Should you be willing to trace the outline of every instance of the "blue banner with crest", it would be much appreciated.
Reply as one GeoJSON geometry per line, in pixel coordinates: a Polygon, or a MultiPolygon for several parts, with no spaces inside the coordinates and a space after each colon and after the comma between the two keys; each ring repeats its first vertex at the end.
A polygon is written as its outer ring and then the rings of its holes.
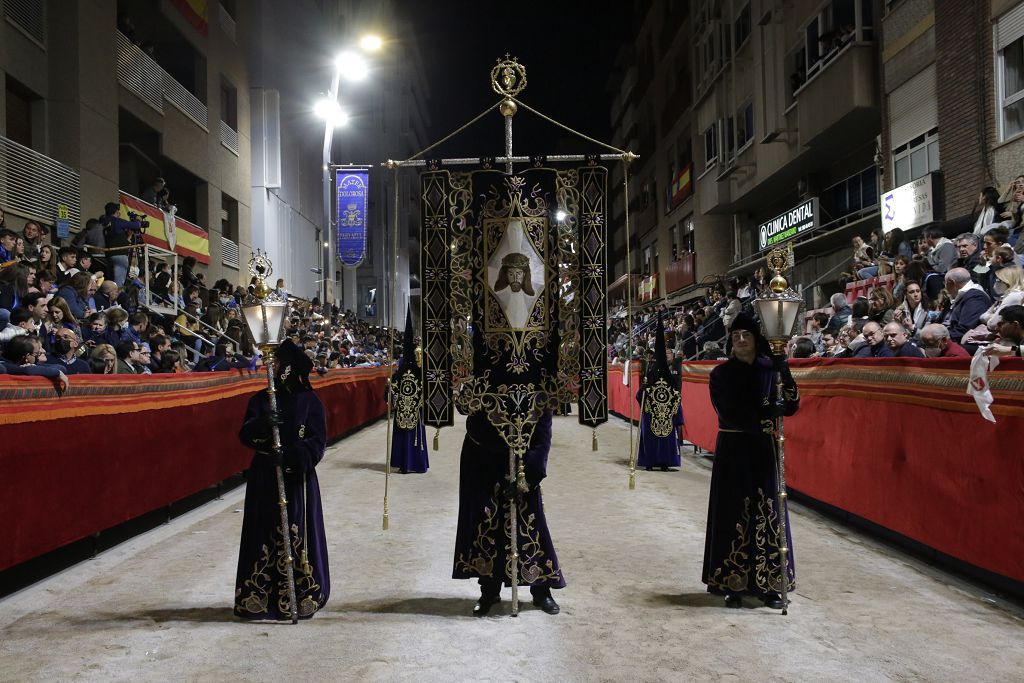
{"type": "Polygon", "coordinates": [[[344,266],[353,267],[360,265],[366,255],[367,215],[369,183],[369,169],[336,169],[336,175],[337,247],[338,257],[344,266]]]}

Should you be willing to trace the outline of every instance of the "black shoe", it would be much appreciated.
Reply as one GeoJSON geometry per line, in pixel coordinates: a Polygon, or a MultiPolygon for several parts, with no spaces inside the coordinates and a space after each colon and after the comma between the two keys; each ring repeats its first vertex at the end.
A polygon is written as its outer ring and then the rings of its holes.
{"type": "Polygon", "coordinates": [[[534,596],[532,601],[534,606],[538,607],[543,611],[548,614],[554,615],[560,613],[560,607],[550,594],[546,595],[534,596]]]}
{"type": "Polygon", "coordinates": [[[490,595],[482,594],[476,603],[473,609],[473,615],[479,617],[486,616],[494,605],[500,603],[501,599],[500,595],[490,595]]]}
{"type": "Polygon", "coordinates": [[[762,600],[765,606],[771,609],[775,609],[780,610],[784,608],[784,603],[781,597],[778,593],[769,593],[762,597],[762,600]]]}
{"type": "Polygon", "coordinates": [[[742,595],[729,593],[725,597],[725,606],[728,608],[742,608],[742,595]]]}
{"type": "Polygon", "coordinates": [[[663,466],[659,469],[663,472],[667,472],[670,471],[668,466],[663,466]]]}
{"type": "Polygon", "coordinates": [[[650,472],[654,470],[653,469],[652,467],[645,467],[646,471],[650,472]]]}

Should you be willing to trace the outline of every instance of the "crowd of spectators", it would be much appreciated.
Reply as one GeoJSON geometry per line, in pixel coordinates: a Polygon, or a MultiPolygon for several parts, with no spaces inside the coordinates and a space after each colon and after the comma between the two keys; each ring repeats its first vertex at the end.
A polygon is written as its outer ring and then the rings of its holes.
{"type": "MultiPolygon", "coordinates": [[[[37,222],[27,221],[19,233],[7,228],[5,215],[0,208],[0,372],[47,376],[66,386],[68,374],[135,374],[221,371],[236,368],[254,368],[261,363],[240,310],[249,290],[222,279],[209,288],[193,257],[184,258],[175,280],[167,263],[151,258],[151,272],[140,272],[138,254],[123,250],[114,256],[106,250],[113,232],[133,229],[132,222],[119,217],[119,205],[107,205],[103,219],[91,219],[70,244],[62,246],[48,242],[49,232],[37,222]]],[[[386,362],[389,331],[357,318],[354,313],[289,295],[282,280],[278,280],[276,293],[288,302],[287,335],[305,349],[319,371],[351,366],[372,367],[386,362]]],[[[398,338],[392,330],[392,344],[398,338]]]]}

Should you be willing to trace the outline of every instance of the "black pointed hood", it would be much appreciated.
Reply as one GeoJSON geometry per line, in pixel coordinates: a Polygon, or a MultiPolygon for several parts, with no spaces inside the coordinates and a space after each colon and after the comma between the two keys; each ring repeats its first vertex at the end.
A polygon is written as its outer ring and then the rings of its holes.
{"type": "Polygon", "coordinates": [[[407,316],[403,339],[403,348],[402,352],[403,364],[403,368],[408,368],[418,372],[419,368],[416,359],[414,333],[411,311],[411,307],[407,309],[407,316]]]}
{"type": "Polygon", "coordinates": [[[655,357],[654,362],[648,366],[645,381],[648,386],[652,385],[660,378],[665,378],[671,386],[675,383],[668,362],[665,341],[665,330],[661,312],[660,311],[657,315],[656,333],[654,353],[655,357]]]}

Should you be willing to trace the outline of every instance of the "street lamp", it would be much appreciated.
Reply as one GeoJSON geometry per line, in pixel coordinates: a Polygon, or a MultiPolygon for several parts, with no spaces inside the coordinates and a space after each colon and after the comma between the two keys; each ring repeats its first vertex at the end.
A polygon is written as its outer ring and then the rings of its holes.
{"type": "MultiPolygon", "coordinates": [[[[784,356],[786,343],[793,335],[803,303],[803,298],[791,288],[782,273],[788,266],[789,262],[786,250],[775,248],[767,256],[767,266],[775,273],[769,284],[769,291],[756,298],[753,302],[760,318],[763,331],[774,356],[784,356]]],[[[778,494],[775,507],[778,512],[780,561],[780,595],[785,615],[788,610],[788,547],[786,526],[787,520],[787,498],[785,476],[783,418],[780,414],[776,419],[775,428],[777,461],[776,466],[778,494]]],[[[782,373],[776,370],[775,377],[777,401],[782,402],[784,392],[782,373]]]]}
{"type": "MultiPolygon", "coordinates": [[[[325,121],[325,130],[322,159],[322,172],[324,224],[328,239],[323,242],[320,260],[323,264],[322,305],[327,306],[328,280],[333,280],[334,262],[330,247],[333,233],[331,215],[331,150],[335,128],[347,124],[348,118],[338,102],[339,86],[342,77],[352,81],[365,80],[369,70],[366,62],[358,53],[351,51],[344,51],[337,56],[334,63],[335,69],[327,96],[314,105],[314,113],[325,121]]],[[[383,43],[380,37],[373,35],[366,35],[358,42],[364,51],[371,52],[380,49],[383,43]]]]}

